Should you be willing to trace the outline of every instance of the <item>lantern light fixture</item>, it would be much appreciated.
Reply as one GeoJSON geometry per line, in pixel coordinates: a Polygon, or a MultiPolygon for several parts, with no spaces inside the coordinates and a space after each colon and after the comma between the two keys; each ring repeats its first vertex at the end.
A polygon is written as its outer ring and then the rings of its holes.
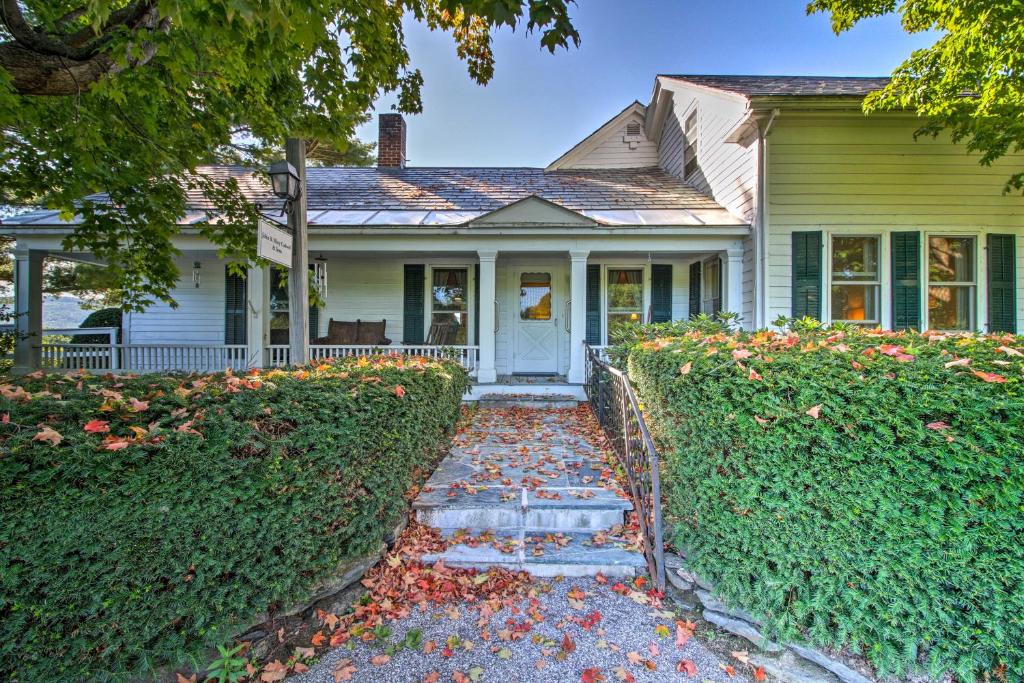
{"type": "Polygon", "coordinates": [[[200,288],[201,282],[200,270],[201,270],[201,261],[193,261],[192,275],[193,283],[195,288],[200,288]]]}
{"type": "Polygon", "coordinates": [[[270,177],[272,190],[275,196],[285,201],[282,213],[286,212],[292,202],[299,198],[301,191],[301,185],[299,176],[294,166],[285,160],[280,160],[270,165],[268,172],[270,177]]]}

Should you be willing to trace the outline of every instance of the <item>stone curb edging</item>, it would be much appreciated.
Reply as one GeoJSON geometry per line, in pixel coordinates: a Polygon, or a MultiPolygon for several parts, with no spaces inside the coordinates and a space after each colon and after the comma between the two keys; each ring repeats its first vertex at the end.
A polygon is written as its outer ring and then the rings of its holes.
{"type": "Polygon", "coordinates": [[[760,623],[746,611],[730,607],[714,595],[714,588],[712,584],[687,568],[684,559],[678,555],[666,554],[665,560],[666,564],[667,591],[679,602],[703,607],[702,617],[710,623],[747,640],[760,651],[750,654],[750,661],[758,666],[762,666],[769,675],[786,683],[875,683],[872,679],[818,650],[799,644],[773,642],[762,634],[760,623]]]}

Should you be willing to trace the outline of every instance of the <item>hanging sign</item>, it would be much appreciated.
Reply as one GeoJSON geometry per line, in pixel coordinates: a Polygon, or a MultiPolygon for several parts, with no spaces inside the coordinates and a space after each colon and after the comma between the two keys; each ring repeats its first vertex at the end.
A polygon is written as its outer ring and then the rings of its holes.
{"type": "Polygon", "coordinates": [[[293,236],[288,232],[263,219],[258,219],[258,236],[257,255],[279,265],[290,268],[292,264],[292,254],[293,236]]]}

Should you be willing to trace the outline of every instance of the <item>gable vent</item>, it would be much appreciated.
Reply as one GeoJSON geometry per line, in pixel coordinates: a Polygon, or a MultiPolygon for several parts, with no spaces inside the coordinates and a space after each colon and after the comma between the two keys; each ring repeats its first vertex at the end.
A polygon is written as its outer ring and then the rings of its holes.
{"type": "Polygon", "coordinates": [[[626,129],[626,135],[632,137],[641,135],[641,125],[638,123],[628,123],[626,129]]]}

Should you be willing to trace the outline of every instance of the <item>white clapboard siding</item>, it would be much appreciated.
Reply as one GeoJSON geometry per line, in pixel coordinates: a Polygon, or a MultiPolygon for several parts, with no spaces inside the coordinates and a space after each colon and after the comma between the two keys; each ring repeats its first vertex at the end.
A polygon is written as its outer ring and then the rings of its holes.
{"type": "MultiPolygon", "coordinates": [[[[386,336],[396,343],[401,342],[403,333],[403,295],[404,261],[396,258],[349,259],[328,256],[327,272],[328,290],[326,306],[320,313],[320,335],[326,335],[329,319],[352,321],[357,320],[375,321],[386,320],[386,336]]],[[[428,286],[425,292],[429,302],[430,291],[428,286]]]]}
{"type": "Polygon", "coordinates": [[[580,152],[573,160],[561,167],[568,169],[635,168],[659,166],[658,142],[646,139],[643,115],[635,114],[619,125],[606,131],[601,131],[592,144],[584,143],[585,147],[581,146],[580,152]],[[639,124],[641,132],[640,140],[631,144],[623,140],[626,133],[626,128],[629,123],[639,124]]]}
{"type": "Polygon", "coordinates": [[[699,133],[698,142],[698,170],[685,180],[713,197],[719,203],[735,215],[746,220],[753,220],[756,177],[756,145],[746,146],[725,142],[725,138],[744,116],[744,106],[736,100],[666,81],[662,86],[674,92],[670,110],[662,128],[659,152],[659,166],[679,177],[683,176],[684,121],[696,107],[699,133]]]}
{"type": "MultiPolygon", "coordinates": [[[[1011,155],[987,167],[978,165],[978,155],[968,154],[962,145],[954,145],[946,136],[913,138],[918,121],[903,115],[805,115],[784,113],[776,119],[768,145],[768,321],[791,312],[791,233],[795,230],[881,234],[886,244],[892,229],[978,233],[979,248],[983,248],[985,232],[1017,233],[1018,275],[1024,274],[1024,199],[1019,192],[1002,193],[1008,175],[1024,166],[1024,154],[1011,155]]],[[[1018,291],[1018,324],[1024,323],[1024,286],[1018,291]]],[[[888,282],[883,282],[882,299],[891,296],[888,282]]],[[[985,283],[983,265],[978,282],[985,283]]]]}
{"type": "Polygon", "coordinates": [[[172,294],[179,307],[175,308],[160,302],[155,303],[142,312],[134,312],[124,316],[124,323],[127,328],[126,338],[132,344],[224,344],[225,262],[213,256],[201,257],[182,257],[175,260],[180,273],[178,283],[172,294]],[[197,289],[193,284],[192,271],[195,260],[200,262],[200,285],[197,289]]]}

